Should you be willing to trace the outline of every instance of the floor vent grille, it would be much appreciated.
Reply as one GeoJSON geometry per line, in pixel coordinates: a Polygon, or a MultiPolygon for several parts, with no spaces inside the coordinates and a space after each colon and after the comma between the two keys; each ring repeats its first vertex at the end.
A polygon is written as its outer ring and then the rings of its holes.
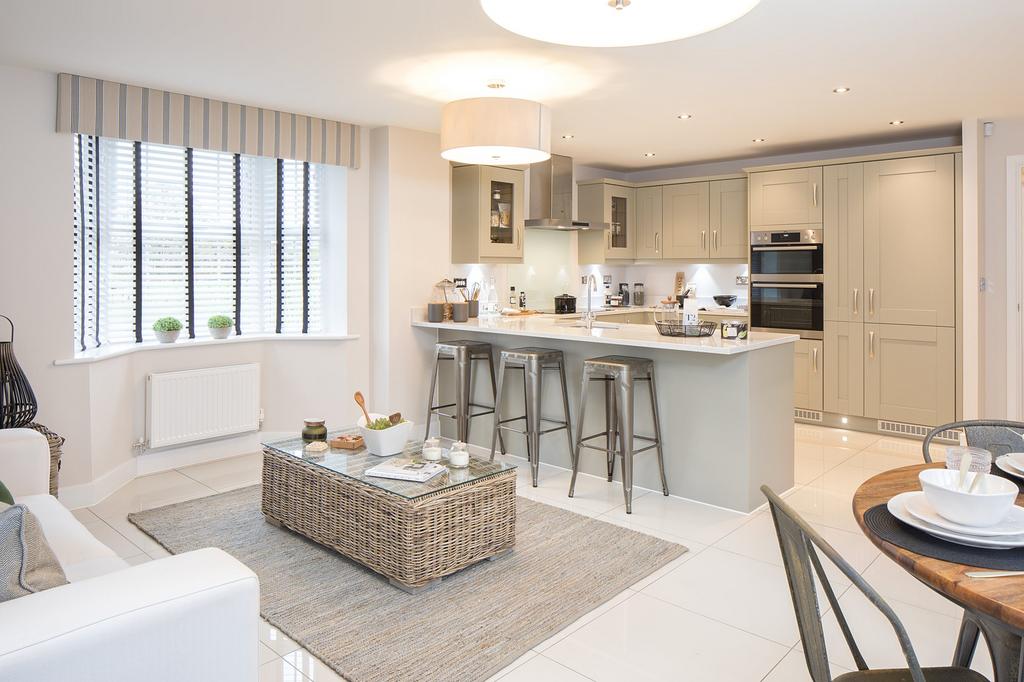
{"type": "MultiPolygon", "coordinates": [[[[930,427],[912,424],[881,420],[877,423],[878,431],[903,436],[911,436],[923,438],[931,431],[930,427]]],[[[960,434],[959,430],[945,430],[936,435],[935,440],[945,441],[959,444],[960,434]]]]}
{"type": "Polygon", "coordinates": [[[799,408],[794,409],[795,418],[807,421],[822,422],[823,418],[822,412],[818,411],[810,410],[799,408]]]}

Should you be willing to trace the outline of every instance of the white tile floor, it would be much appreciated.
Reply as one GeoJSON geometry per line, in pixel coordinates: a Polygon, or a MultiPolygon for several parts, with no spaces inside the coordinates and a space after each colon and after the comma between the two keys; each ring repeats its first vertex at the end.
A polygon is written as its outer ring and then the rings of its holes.
{"type": "MultiPolygon", "coordinates": [[[[766,511],[745,515],[644,491],[635,492],[632,516],[624,514],[620,485],[582,475],[574,499],[566,498],[569,473],[543,465],[538,489],[530,487],[528,467],[519,467],[519,493],[524,496],[687,545],[690,551],[529,651],[493,679],[505,682],[569,682],[589,680],[702,680],[785,682],[808,680],[773,526],[766,511]]],[[[890,603],[905,622],[923,665],[948,665],[961,613],[955,606],[918,583],[875,549],[854,524],[850,496],[859,484],[877,472],[921,461],[919,442],[797,424],[795,474],[798,487],[786,496],[890,603]]],[[[165,556],[166,552],[127,521],[126,514],[258,483],[262,458],[255,454],[138,478],[96,506],[74,512],[103,542],[134,564],[165,556]]],[[[869,666],[902,665],[902,655],[889,627],[864,598],[833,570],[832,581],[869,666]]],[[[265,621],[260,630],[260,681],[333,682],[341,678],[265,621]]],[[[834,675],[854,667],[832,614],[825,615],[825,629],[834,675]]],[[[981,645],[974,665],[984,674],[991,675],[987,653],[981,645]]]]}

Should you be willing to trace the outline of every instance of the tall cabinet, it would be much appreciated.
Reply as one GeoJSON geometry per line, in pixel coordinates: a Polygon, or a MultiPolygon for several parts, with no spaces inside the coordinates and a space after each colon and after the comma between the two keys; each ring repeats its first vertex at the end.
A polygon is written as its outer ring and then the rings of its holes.
{"type": "Polygon", "coordinates": [[[579,257],[581,263],[603,263],[608,260],[634,260],[636,256],[636,209],[637,189],[631,186],[605,181],[578,185],[578,214],[581,220],[607,223],[611,226],[609,230],[581,232],[579,239],[579,257]]]}
{"type": "Polygon", "coordinates": [[[824,410],[835,413],[933,426],[955,420],[955,361],[956,341],[955,186],[953,153],[824,167],[823,232],[825,243],[825,371],[824,410]]]}

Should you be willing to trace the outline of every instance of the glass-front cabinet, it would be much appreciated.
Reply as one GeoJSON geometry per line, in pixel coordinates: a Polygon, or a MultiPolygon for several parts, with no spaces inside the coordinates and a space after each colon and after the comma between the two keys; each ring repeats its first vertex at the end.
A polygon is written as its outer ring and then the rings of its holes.
{"type": "Polygon", "coordinates": [[[632,260],[636,258],[636,189],[605,180],[578,184],[578,213],[581,220],[611,224],[607,231],[581,232],[579,240],[580,263],[602,263],[608,260],[632,260]]]}
{"type": "Polygon", "coordinates": [[[499,167],[470,165],[452,167],[452,263],[521,262],[523,254],[524,222],[524,171],[499,167]]]}

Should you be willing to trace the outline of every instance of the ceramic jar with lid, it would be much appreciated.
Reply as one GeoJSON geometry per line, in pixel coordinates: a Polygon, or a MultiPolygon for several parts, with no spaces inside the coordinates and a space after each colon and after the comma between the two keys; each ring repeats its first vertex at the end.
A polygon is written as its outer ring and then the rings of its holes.
{"type": "Polygon", "coordinates": [[[302,430],[302,438],[305,442],[322,441],[327,441],[327,431],[324,418],[306,418],[304,421],[304,426],[302,430]]]}

